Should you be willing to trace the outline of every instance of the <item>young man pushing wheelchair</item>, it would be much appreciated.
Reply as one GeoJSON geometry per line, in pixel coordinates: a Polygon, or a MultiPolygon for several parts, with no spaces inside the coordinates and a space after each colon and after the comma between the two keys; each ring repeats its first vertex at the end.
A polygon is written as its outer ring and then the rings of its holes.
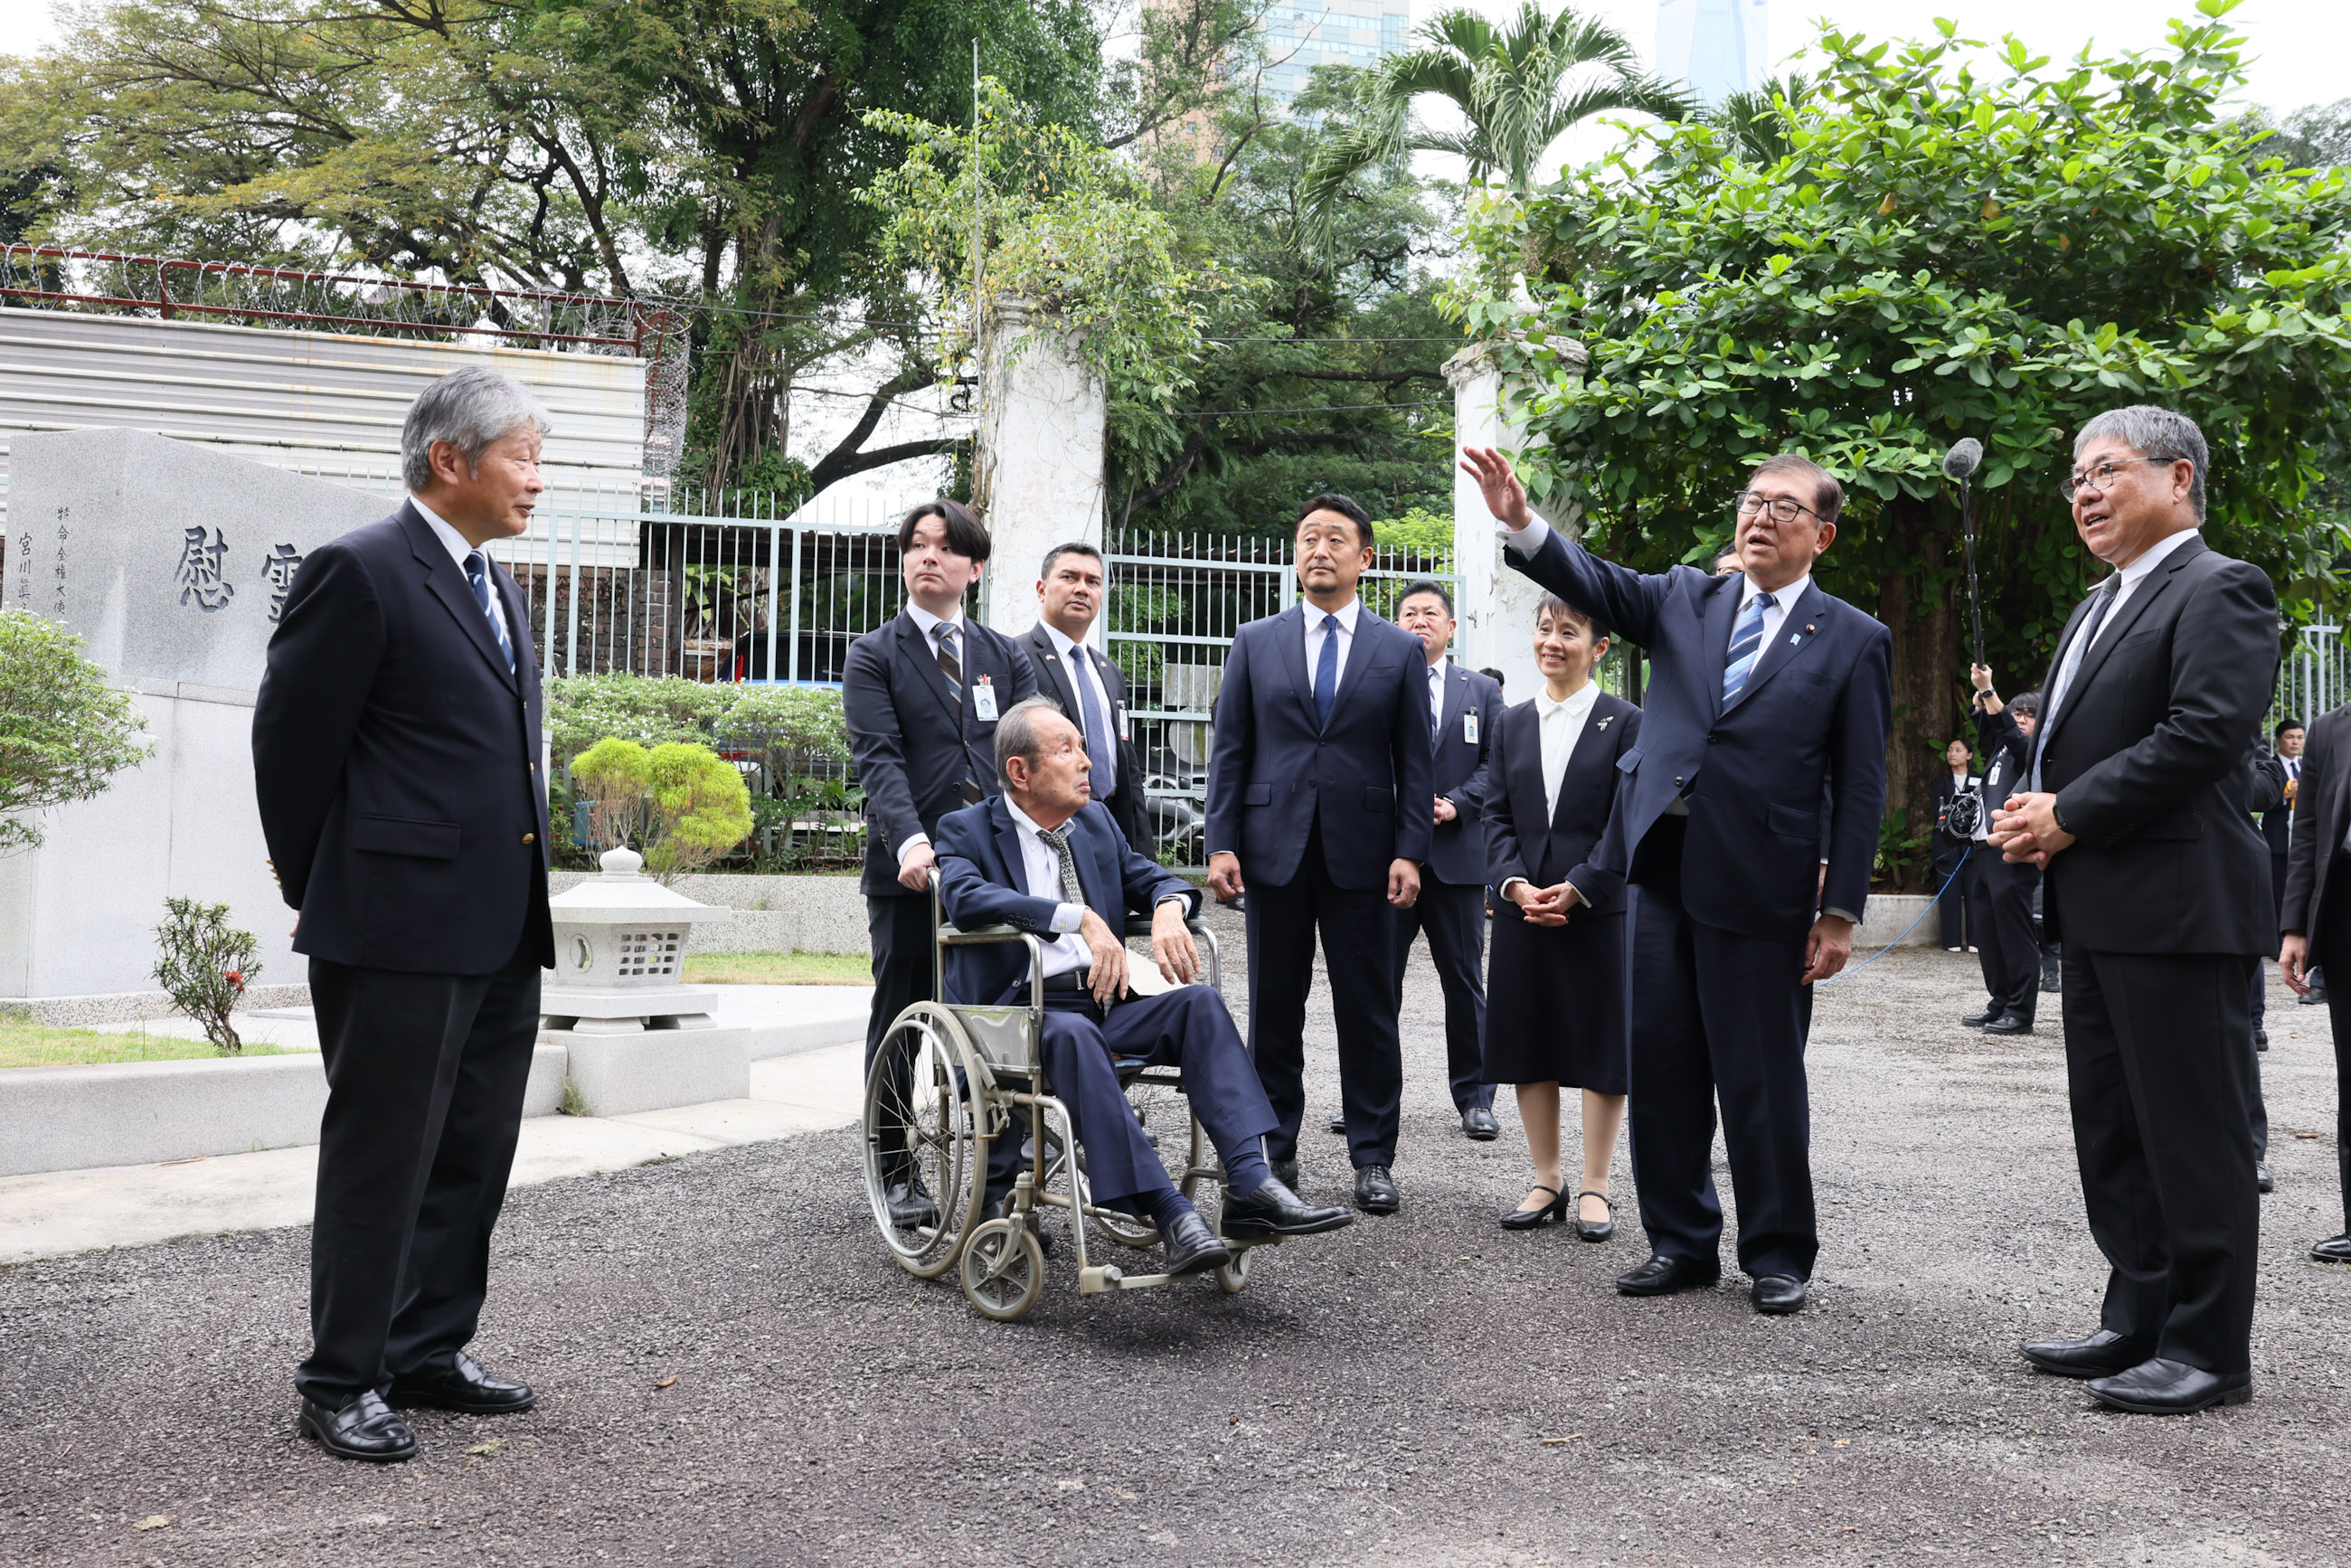
{"type": "MultiPolygon", "coordinates": [[[[1014,705],[996,726],[995,758],[1004,793],[942,818],[936,836],[940,896],[949,921],[965,930],[1006,924],[1044,939],[1041,1062],[1056,1093],[1069,1107],[1095,1204],[1152,1220],[1166,1248],[1165,1271],[1180,1275],[1229,1263],[1225,1243],[1176,1187],[1123,1095],[1116,1062],[1137,1060],[1181,1069],[1186,1096],[1224,1164],[1223,1239],[1305,1235],[1348,1225],[1349,1209],[1310,1207],[1270,1173],[1259,1141],[1277,1123],[1241,1038],[1216,989],[1192,984],[1200,958],[1186,923],[1200,901],[1197,890],[1130,848],[1104,807],[1091,801],[1088,755],[1081,731],[1049,700],[1035,697],[1014,705]],[[1153,954],[1173,989],[1154,997],[1130,994],[1123,930],[1126,911],[1151,912],[1153,954]]],[[[1030,979],[1025,948],[998,945],[949,949],[946,994],[963,1004],[1027,1005],[1030,979]]],[[[1006,1139],[991,1164],[986,1214],[999,1215],[1018,1168],[1019,1140],[1006,1139]]]]}

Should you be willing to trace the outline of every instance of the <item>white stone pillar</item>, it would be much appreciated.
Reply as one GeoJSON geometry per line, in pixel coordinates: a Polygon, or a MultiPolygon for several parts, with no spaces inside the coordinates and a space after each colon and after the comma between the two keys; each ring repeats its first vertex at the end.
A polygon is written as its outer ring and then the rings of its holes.
{"type": "MultiPolygon", "coordinates": [[[[1071,339],[1026,302],[1007,300],[997,306],[983,360],[976,493],[993,542],[983,591],[984,619],[994,630],[1019,636],[1040,619],[1034,587],[1045,551],[1061,543],[1081,540],[1100,549],[1103,546],[1106,391],[1101,373],[1081,359],[1071,339]]],[[[1099,645],[1103,621],[1097,619],[1094,639],[1099,645]]]]}

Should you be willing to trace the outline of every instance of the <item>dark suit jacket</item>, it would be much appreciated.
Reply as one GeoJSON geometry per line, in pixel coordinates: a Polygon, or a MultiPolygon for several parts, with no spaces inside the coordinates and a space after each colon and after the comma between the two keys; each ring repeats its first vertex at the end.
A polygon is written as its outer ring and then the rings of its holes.
{"type": "Polygon", "coordinates": [[[1875,619],[1809,585],[1751,672],[1739,700],[1726,714],[1721,700],[1722,670],[1743,588],[1740,576],[1712,577],[1687,566],[1647,576],[1601,560],[1554,529],[1531,559],[1506,545],[1503,555],[1516,569],[1648,651],[1651,671],[1640,747],[1622,759],[1633,786],[1595,860],[1621,873],[1630,868],[1645,837],[1677,797],[1689,800],[1681,894],[1691,919],[1757,938],[1801,941],[1821,908],[1863,916],[1886,798],[1884,749],[1890,727],[1890,633],[1875,619]],[[1829,818],[1823,842],[1823,788],[1829,818]]]}
{"type": "MultiPolygon", "coordinates": [[[[2044,915],[2052,937],[2092,951],[2257,955],[2273,950],[2275,932],[2268,851],[2247,816],[2252,747],[2272,695],[2279,647],[2271,581],[2259,569],[2217,553],[2197,538],[2177,547],[2106,620],[2058,705],[2036,732],[2042,789],[2055,791],[2058,821],[2078,841],[2051,858],[2044,881],[2044,915]]],[[[2055,653],[2049,691],[2092,601],[2086,599],[2070,618],[2055,653]]]]}
{"type": "MultiPolygon", "coordinates": [[[[1000,924],[1052,938],[1051,922],[1060,901],[1030,895],[1017,831],[1001,796],[957,810],[941,820],[935,843],[940,861],[940,895],[948,921],[966,931],[1000,924]]],[[[1071,852],[1089,905],[1115,931],[1122,931],[1128,912],[1147,915],[1165,898],[1182,897],[1187,918],[1198,912],[1199,891],[1130,847],[1101,802],[1085,806],[1068,824],[1071,852]]],[[[1011,1001],[1029,979],[1026,946],[1007,943],[950,947],[946,960],[949,998],[974,1003],[997,1004],[1011,1001]]]]}
{"type": "Polygon", "coordinates": [[[1601,693],[1566,763],[1556,812],[1546,818],[1546,790],[1541,767],[1540,715],[1533,700],[1508,707],[1494,725],[1485,822],[1489,883],[1499,908],[1503,884],[1522,877],[1539,888],[1569,881],[1596,915],[1622,910],[1623,873],[1593,862],[1617,799],[1622,758],[1637,747],[1644,714],[1626,701],[1601,693]]]}
{"type": "MultiPolygon", "coordinates": [[[[1505,706],[1499,686],[1491,679],[1448,658],[1445,673],[1443,713],[1432,756],[1434,795],[1450,800],[1458,814],[1452,821],[1433,824],[1427,870],[1437,882],[1474,887],[1485,882],[1486,849],[1481,810],[1489,788],[1488,766],[1494,729],[1505,706]],[[1475,714],[1478,739],[1467,740],[1466,716],[1475,714]]],[[[1426,675],[1420,676],[1426,713],[1426,675]]]]}
{"type": "Polygon", "coordinates": [[[853,641],[846,655],[842,691],[845,719],[870,830],[861,887],[867,896],[923,896],[896,881],[901,847],[918,834],[934,836],[939,818],[963,805],[962,783],[968,775],[988,794],[998,789],[993,754],[995,722],[977,716],[975,693],[983,676],[994,686],[998,716],[1037,690],[1033,668],[1015,643],[967,616],[959,646],[964,679],[963,701],[956,705],[930,640],[904,610],[890,622],[853,641]]]}
{"type": "Polygon", "coordinates": [[[2274,792],[2265,792],[2266,804],[2255,805],[2261,831],[2273,862],[2283,859],[2289,852],[2294,807],[2284,803],[2283,788],[2287,779],[2287,762],[2273,753],[2262,752],[2256,757],[2254,765],[2267,776],[2274,792]]]}
{"type": "Polygon", "coordinates": [[[251,729],[257,801],[274,870],[287,904],[300,911],[295,950],[339,964],[405,972],[468,975],[499,970],[532,938],[542,967],[553,963],[544,852],[549,832],[540,759],[541,693],[525,603],[510,578],[493,563],[489,573],[504,605],[517,662],[511,672],[466,577],[419,512],[406,504],[392,517],[351,531],[312,552],[297,570],[269,647],[251,729]]]}
{"type": "MultiPolygon", "coordinates": [[[[1125,716],[1128,702],[1126,683],[1121,668],[1094,649],[1085,648],[1113,710],[1106,717],[1116,736],[1116,789],[1098,797],[1132,845],[1149,855],[1154,846],[1142,770],[1125,716]]],[[[1073,722],[1081,723],[1081,709],[1071,674],[1057,651],[1047,628],[1041,622],[1019,640],[1035,672],[1039,692],[1058,703],[1073,722]]]]}
{"type": "Polygon", "coordinates": [[[2299,819],[2289,847],[2280,925],[2283,931],[2299,933],[2316,941],[2323,925],[2330,936],[2351,934],[2351,888],[2329,885],[2330,870],[2351,823],[2351,704],[2323,715],[2310,724],[2302,758],[2296,808],[2299,819]]]}
{"type": "Polygon", "coordinates": [[[1295,605],[1279,614],[1245,624],[1237,632],[1217,694],[1207,807],[1207,849],[1238,854],[1245,879],[1282,885],[1293,880],[1318,818],[1325,863],[1335,885],[1349,889],[1384,888],[1392,861],[1429,859],[1435,791],[1427,726],[1426,661],[1418,638],[1363,608],[1325,730],[1317,729],[1305,656],[1303,609],[1295,605]]]}

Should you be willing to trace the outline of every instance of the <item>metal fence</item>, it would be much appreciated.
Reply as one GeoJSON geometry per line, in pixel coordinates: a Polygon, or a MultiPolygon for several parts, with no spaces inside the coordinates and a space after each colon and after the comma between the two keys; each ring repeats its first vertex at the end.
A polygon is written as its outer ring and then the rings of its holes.
{"type": "Polygon", "coordinates": [[[2315,625],[2298,629],[2294,644],[2281,663],[2271,727],[2290,718],[2307,725],[2322,715],[2351,699],[2351,663],[2347,663],[2338,625],[2315,625]]]}

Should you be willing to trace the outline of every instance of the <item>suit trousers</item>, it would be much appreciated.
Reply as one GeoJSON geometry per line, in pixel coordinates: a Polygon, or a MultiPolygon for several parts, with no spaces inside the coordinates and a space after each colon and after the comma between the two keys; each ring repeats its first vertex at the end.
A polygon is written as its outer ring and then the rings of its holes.
{"type": "Polygon", "coordinates": [[[1633,943],[1630,1151],[1643,1223],[1655,1253],[1705,1262],[1717,1261],[1724,1218],[1711,1168],[1717,1099],[1740,1212],[1739,1261],[1750,1277],[1780,1273],[1809,1280],[1819,1245],[1809,1161],[1809,1104],[1803,1056],[1810,1010],[1802,976],[1804,943],[1753,937],[1705,925],[1687,916],[1680,892],[1679,819],[1668,817],[1651,831],[1662,850],[1639,883],[1633,943]]]}
{"type": "MultiPolygon", "coordinates": [[[[874,979],[874,995],[870,1008],[864,1066],[869,1074],[883,1040],[898,1014],[914,1002],[936,999],[933,946],[935,933],[933,899],[926,894],[867,898],[872,974],[874,979]]],[[[900,1129],[885,1125],[879,1130],[883,1154],[895,1155],[904,1146],[900,1129]]]]}
{"type": "Polygon", "coordinates": [[[1279,1124],[1267,1144],[1270,1159],[1294,1159],[1303,1111],[1304,1015],[1312,983],[1317,927],[1332,984],[1343,1116],[1353,1166],[1392,1166],[1398,1134],[1402,1071],[1394,978],[1395,944],[1385,888],[1343,889],[1330,880],[1318,820],[1311,828],[1297,874],[1287,884],[1249,881],[1245,909],[1250,1016],[1249,1050],[1279,1124]]]}
{"type": "MultiPolygon", "coordinates": [[[[2341,990],[2325,988],[2337,1073],[2337,1136],[2339,1177],[2343,1197],[2346,1234],[2351,1234],[2351,985],[2341,990]]],[[[2318,931],[2310,934],[2314,966],[2345,966],[2338,971],[2351,976],[2351,917],[2325,919],[2318,931]]],[[[2346,880],[2335,885],[2351,886],[2351,857],[2338,857],[2329,876],[2346,880]]]]}
{"type": "Polygon", "coordinates": [[[1392,912],[1395,936],[1394,969],[1396,1012],[1400,1015],[1404,977],[1416,936],[1425,930],[1444,997],[1449,1088],[1457,1112],[1491,1107],[1495,1086],[1483,1082],[1487,998],[1483,979],[1486,926],[1485,887],[1437,882],[1425,869],[1420,894],[1413,908],[1392,912]]]}
{"type": "Polygon", "coordinates": [[[2041,973],[2041,955],[2032,918],[2032,896],[2041,874],[2038,866],[2007,862],[1997,850],[1980,842],[1970,861],[1969,873],[1977,883],[1979,960],[1990,1003],[2031,1023],[2035,1020],[2041,973]]]}
{"type": "MultiPolygon", "coordinates": [[[[1186,1097],[1220,1157],[1227,1158],[1273,1130],[1276,1120],[1237,1028],[1218,992],[1205,985],[1190,985],[1154,997],[1133,997],[1104,1011],[1084,992],[1049,992],[1040,1050],[1048,1084],[1071,1112],[1093,1198],[1098,1204],[1159,1192],[1176,1186],[1119,1082],[1115,1060],[1133,1059],[1181,1071],[1186,1097]]],[[[991,1150],[990,1192],[1008,1191],[1019,1173],[1020,1136],[1011,1134],[991,1150]],[[997,1156],[1008,1149],[1014,1157],[1008,1162],[997,1156]]],[[[1178,1161],[1189,1156],[1187,1124],[1158,1131],[1176,1134],[1165,1147],[1178,1161]]]]}
{"type": "Polygon", "coordinates": [[[419,1370],[446,1366],[475,1335],[486,1291],[490,1238],[506,1194],[538,1027],[541,976],[534,930],[501,970],[472,976],[402,973],[309,959],[310,984],[329,1093],[321,1125],[312,1253],[311,1307],[313,1349],[296,1375],[303,1396],[330,1408],[419,1370]]]}
{"type": "Polygon", "coordinates": [[[1941,834],[1937,834],[1938,848],[1934,862],[1937,887],[1943,890],[1938,904],[1942,946],[1947,949],[1970,946],[1982,946],[1985,911],[1977,894],[1973,870],[1977,856],[1970,855],[1963,868],[1958,850],[1946,854],[1940,851],[1941,834]],[[1955,869],[1961,873],[1954,879],[1955,869]]]}
{"type": "Polygon", "coordinates": [[[2101,1322],[2110,1331],[2152,1342],[2156,1354],[2224,1375],[2249,1370],[2259,1213],[2249,1103],[2252,1053],[2245,975],[2252,959],[2242,955],[2117,954],[2087,950],[2069,941],[2064,948],[2063,1008],[2072,1112],[2089,1227],[2111,1270],[2101,1322]]]}

